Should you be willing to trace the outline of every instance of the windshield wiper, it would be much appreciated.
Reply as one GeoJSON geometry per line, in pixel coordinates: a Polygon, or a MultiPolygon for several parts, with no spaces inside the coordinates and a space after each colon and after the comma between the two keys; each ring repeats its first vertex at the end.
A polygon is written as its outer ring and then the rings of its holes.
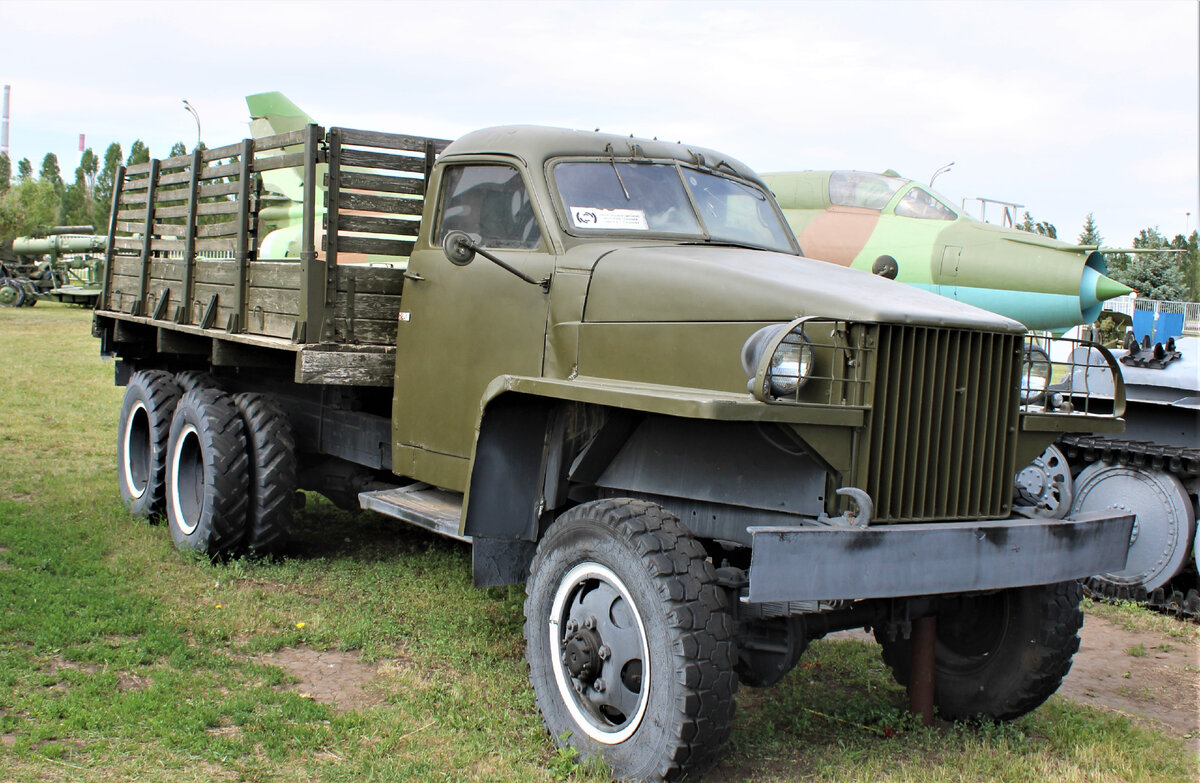
{"type": "Polygon", "coordinates": [[[612,145],[608,144],[606,147],[606,151],[610,154],[610,159],[613,170],[620,185],[627,201],[631,201],[631,197],[620,175],[615,158],[615,152],[612,145]]]}

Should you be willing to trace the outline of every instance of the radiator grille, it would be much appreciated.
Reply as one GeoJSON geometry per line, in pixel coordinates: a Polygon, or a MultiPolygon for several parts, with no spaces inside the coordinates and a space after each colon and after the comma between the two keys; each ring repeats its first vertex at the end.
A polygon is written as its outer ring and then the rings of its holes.
{"type": "Polygon", "coordinates": [[[859,461],[860,480],[875,503],[875,518],[882,523],[946,519],[974,519],[1008,516],[1015,470],[1021,337],[1016,335],[909,326],[880,325],[871,418],[859,461]]]}

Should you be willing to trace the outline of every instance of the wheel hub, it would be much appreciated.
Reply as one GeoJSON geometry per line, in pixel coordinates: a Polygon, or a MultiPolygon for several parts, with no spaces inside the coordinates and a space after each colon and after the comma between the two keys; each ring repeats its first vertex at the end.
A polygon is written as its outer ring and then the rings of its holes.
{"type": "Polygon", "coordinates": [[[571,634],[564,643],[563,662],[573,678],[591,681],[599,669],[602,642],[599,636],[594,630],[580,629],[571,634]]]}
{"type": "Polygon", "coordinates": [[[561,580],[555,593],[548,629],[553,646],[559,653],[552,666],[560,696],[576,724],[591,739],[606,745],[619,744],[634,734],[643,720],[648,702],[650,685],[649,648],[642,619],[627,587],[614,571],[598,563],[586,562],[573,567],[561,580]]]}

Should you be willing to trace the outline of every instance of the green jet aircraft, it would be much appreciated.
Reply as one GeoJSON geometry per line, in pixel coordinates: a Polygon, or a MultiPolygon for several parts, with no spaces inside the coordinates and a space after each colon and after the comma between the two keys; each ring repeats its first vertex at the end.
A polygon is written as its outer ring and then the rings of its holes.
{"type": "Polygon", "coordinates": [[[1032,330],[1062,332],[1076,325],[1094,323],[1107,299],[1133,292],[1130,288],[1106,276],[1107,259],[1097,246],[1080,246],[1014,229],[987,224],[970,217],[933,190],[889,171],[882,174],[853,171],[804,171],[761,175],[774,192],[807,257],[869,271],[1016,319],[1032,330]]]}

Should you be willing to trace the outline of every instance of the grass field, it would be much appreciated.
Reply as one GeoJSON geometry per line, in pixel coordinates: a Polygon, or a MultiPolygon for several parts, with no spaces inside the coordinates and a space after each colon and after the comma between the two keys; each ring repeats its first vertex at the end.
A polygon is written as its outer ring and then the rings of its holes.
{"type": "MultiPolygon", "coordinates": [[[[460,781],[606,780],[604,772],[554,749],[541,726],[527,682],[521,631],[522,589],[473,589],[467,549],[373,514],[346,514],[310,494],[289,556],[274,562],[235,561],[218,564],[176,553],[164,528],[131,520],[119,502],[114,472],[115,426],[121,395],[91,333],[89,312],[43,303],[32,309],[0,309],[0,534],[0,781],[460,781]],[[368,706],[345,712],[306,696],[304,686],[267,659],[281,649],[352,651],[370,675],[362,684],[368,706]]],[[[1196,767],[1179,742],[1058,698],[1013,725],[920,729],[905,715],[903,692],[891,682],[873,645],[845,641],[817,643],[782,685],[762,692],[743,688],[731,748],[710,780],[967,781],[1178,781],[1194,779],[1196,767]]]]}

